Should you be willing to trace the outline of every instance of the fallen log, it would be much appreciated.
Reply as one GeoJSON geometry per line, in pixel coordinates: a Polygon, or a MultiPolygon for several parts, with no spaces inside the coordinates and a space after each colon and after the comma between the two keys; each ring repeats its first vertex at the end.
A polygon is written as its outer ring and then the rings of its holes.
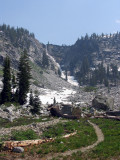
{"type": "MultiPolygon", "coordinates": [[[[11,150],[15,147],[25,147],[29,146],[38,145],[44,143],[51,142],[55,140],[57,138],[48,138],[50,139],[45,139],[31,140],[17,141],[6,141],[3,143],[3,147],[6,149],[11,150]]],[[[62,138],[67,138],[76,134],[78,132],[73,132],[73,133],[62,136],[62,138]]]]}
{"type": "Polygon", "coordinates": [[[108,119],[119,120],[120,122],[120,116],[93,116],[96,118],[103,118],[108,119]]]}
{"type": "Polygon", "coordinates": [[[18,141],[5,141],[3,145],[3,147],[11,150],[12,149],[15,147],[23,147],[37,145],[44,143],[53,141],[55,139],[49,138],[51,139],[43,139],[45,140],[40,139],[36,140],[32,140],[18,141]]]}

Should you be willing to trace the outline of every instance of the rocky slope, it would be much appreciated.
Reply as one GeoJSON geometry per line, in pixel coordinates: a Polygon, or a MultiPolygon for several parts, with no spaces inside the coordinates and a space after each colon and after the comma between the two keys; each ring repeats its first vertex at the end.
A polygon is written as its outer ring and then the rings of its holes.
{"type": "MultiPolygon", "coordinates": [[[[52,103],[55,96],[57,102],[65,102],[63,103],[71,102],[69,103],[76,102],[86,106],[91,105],[91,102],[95,95],[95,93],[91,93],[85,92],[77,86],[74,86],[66,81],[58,74],[61,68],[64,70],[68,70],[69,72],[68,79],[70,83],[70,74],[74,74],[80,70],[81,64],[83,60],[84,56],[87,56],[90,62],[91,68],[97,66],[97,64],[103,62],[105,66],[112,63],[117,64],[120,68],[120,32],[113,35],[101,35],[99,36],[95,34],[91,35],[90,37],[86,35],[86,36],[81,38],[77,40],[75,44],[71,46],[67,46],[63,45],[62,46],[49,44],[45,45],[41,43],[36,39],[35,40],[34,34],[29,33],[28,31],[22,28],[16,28],[18,29],[11,28],[8,26],[4,25],[0,27],[0,75],[2,75],[2,68],[3,60],[6,54],[10,56],[12,65],[12,69],[13,67],[17,72],[18,63],[20,55],[24,48],[27,48],[30,60],[30,64],[32,69],[32,73],[31,88],[39,91],[41,100],[46,104],[48,102],[52,103]],[[42,66],[42,59],[45,52],[49,62],[49,66],[45,67],[42,66]],[[46,97],[47,94],[47,99],[46,97]]],[[[111,89],[110,96],[114,96],[115,100],[116,109],[119,108],[119,92],[117,86],[111,89]]],[[[108,89],[103,87],[101,91],[108,95],[108,89]]],[[[1,80],[0,85],[2,85],[1,80]]],[[[61,76],[64,77],[66,76],[61,76]]]]}
{"type": "Polygon", "coordinates": [[[33,85],[33,88],[35,88],[34,86],[45,88],[53,89],[53,90],[60,87],[61,85],[66,86],[70,86],[69,84],[59,77],[58,72],[60,69],[60,67],[58,63],[56,63],[56,60],[51,56],[47,50],[47,46],[42,43],[39,42],[34,36],[34,34],[28,33],[30,32],[22,28],[17,28],[17,29],[4,25],[2,26],[0,26],[0,74],[2,77],[2,67],[4,58],[7,54],[10,57],[11,61],[11,65],[15,72],[17,71],[19,59],[22,52],[24,48],[27,49],[30,60],[30,64],[32,69],[32,79],[31,81],[33,85]],[[45,54],[45,52],[50,65],[46,67],[42,65],[43,58],[43,54],[45,54]],[[60,83],[59,84],[59,79],[60,79],[60,83]],[[57,83],[58,81],[58,84],[55,83],[57,83]]]}
{"type": "Polygon", "coordinates": [[[56,45],[48,44],[48,48],[49,52],[57,61],[59,63],[69,70],[70,70],[72,74],[80,70],[81,64],[85,56],[88,58],[89,62],[91,67],[96,67],[99,63],[103,62],[103,63],[105,67],[108,65],[113,64],[117,64],[118,68],[120,67],[120,33],[113,34],[107,35],[101,34],[103,35],[96,35],[95,33],[90,36],[86,35],[85,37],[82,37],[75,42],[76,43],[70,46],[58,46],[56,45]]]}

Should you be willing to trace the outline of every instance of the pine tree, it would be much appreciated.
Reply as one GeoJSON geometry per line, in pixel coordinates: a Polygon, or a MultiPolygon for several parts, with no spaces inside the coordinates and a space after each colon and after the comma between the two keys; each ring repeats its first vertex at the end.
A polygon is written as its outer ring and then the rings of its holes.
{"type": "Polygon", "coordinates": [[[66,68],[65,73],[65,79],[67,82],[68,78],[68,72],[66,68]]]}
{"type": "Polygon", "coordinates": [[[38,114],[40,110],[41,104],[41,102],[38,96],[38,92],[36,90],[35,97],[33,97],[32,101],[33,105],[32,103],[33,109],[31,109],[31,112],[34,114],[38,114]]]}
{"type": "Polygon", "coordinates": [[[24,51],[20,58],[19,65],[18,82],[19,80],[18,84],[19,96],[19,103],[22,105],[26,103],[27,93],[29,92],[30,82],[31,76],[30,71],[31,69],[29,63],[29,58],[26,50],[24,50],[24,51]]]}
{"type": "Polygon", "coordinates": [[[43,53],[42,61],[42,65],[45,69],[46,68],[49,66],[49,62],[48,57],[46,54],[46,52],[43,53]]]}
{"type": "Polygon", "coordinates": [[[54,97],[53,102],[54,106],[56,103],[56,98],[54,97]]]}
{"type": "Polygon", "coordinates": [[[61,77],[61,71],[59,67],[58,72],[59,77],[61,77]]]}
{"type": "Polygon", "coordinates": [[[13,96],[13,101],[17,103],[19,102],[19,91],[17,87],[15,94],[13,96]]]}
{"type": "Polygon", "coordinates": [[[17,85],[16,78],[13,70],[12,75],[12,81],[11,79],[12,83],[12,90],[13,94],[16,92],[14,91],[17,85]]]}
{"type": "Polygon", "coordinates": [[[109,82],[107,78],[106,79],[105,77],[104,82],[105,87],[108,87],[109,86],[109,82]]]}
{"type": "Polygon", "coordinates": [[[8,56],[7,55],[4,61],[3,76],[3,89],[1,93],[1,102],[2,104],[6,102],[10,102],[11,100],[11,79],[10,64],[10,60],[8,56]]]}
{"type": "Polygon", "coordinates": [[[108,79],[110,75],[109,66],[110,65],[107,65],[107,77],[108,79]]]}
{"type": "Polygon", "coordinates": [[[32,91],[31,89],[30,96],[29,104],[32,106],[34,105],[34,97],[32,91]]]}
{"type": "Polygon", "coordinates": [[[11,98],[12,102],[18,102],[18,97],[17,99],[18,95],[17,97],[17,91],[16,93],[17,89],[16,91],[17,85],[17,83],[16,78],[14,72],[13,70],[12,74],[11,78],[12,76],[11,80],[11,84],[12,94],[12,100],[11,98]]]}

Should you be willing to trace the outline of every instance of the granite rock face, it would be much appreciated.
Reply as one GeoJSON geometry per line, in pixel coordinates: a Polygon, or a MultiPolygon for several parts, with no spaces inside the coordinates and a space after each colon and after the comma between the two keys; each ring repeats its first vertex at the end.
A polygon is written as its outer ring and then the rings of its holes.
{"type": "Polygon", "coordinates": [[[92,107],[98,110],[104,110],[105,111],[112,110],[114,105],[114,99],[112,97],[108,97],[103,95],[97,95],[92,101],[92,107]]]}

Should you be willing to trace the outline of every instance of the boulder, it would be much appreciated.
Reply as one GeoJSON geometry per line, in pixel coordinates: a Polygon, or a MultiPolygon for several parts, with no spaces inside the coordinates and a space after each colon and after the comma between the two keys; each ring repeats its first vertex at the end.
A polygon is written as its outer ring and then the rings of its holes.
{"type": "Polygon", "coordinates": [[[103,95],[97,95],[92,101],[92,107],[98,110],[104,110],[105,111],[112,110],[114,105],[114,98],[105,96],[103,95]]]}
{"type": "Polygon", "coordinates": [[[14,116],[8,115],[7,119],[8,119],[9,122],[14,122],[12,121],[16,118],[14,116]]]}
{"type": "Polygon", "coordinates": [[[13,113],[15,109],[15,107],[12,103],[11,106],[4,109],[4,111],[9,113],[9,114],[13,115],[15,113],[13,113]]]}
{"type": "Polygon", "coordinates": [[[14,147],[12,151],[18,153],[23,153],[24,152],[24,148],[20,147],[14,147]]]}
{"type": "Polygon", "coordinates": [[[50,110],[51,115],[54,116],[66,118],[71,119],[76,119],[81,117],[81,110],[78,108],[73,107],[72,105],[66,104],[55,104],[57,105],[50,106],[49,110],[50,110]]]}

